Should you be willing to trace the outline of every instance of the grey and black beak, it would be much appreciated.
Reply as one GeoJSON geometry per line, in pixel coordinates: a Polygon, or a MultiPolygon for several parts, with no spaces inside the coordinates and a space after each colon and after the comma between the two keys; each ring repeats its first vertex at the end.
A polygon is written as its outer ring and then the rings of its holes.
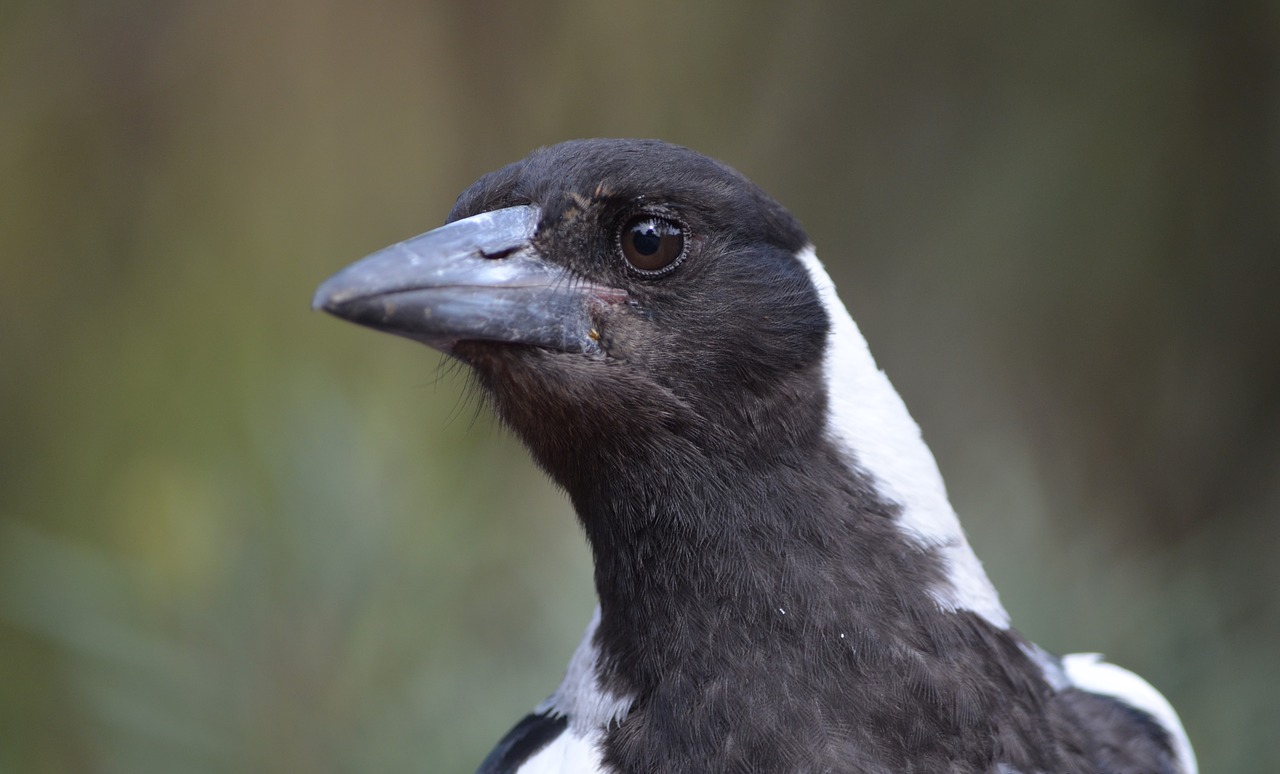
{"type": "Polygon", "coordinates": [[[377,252],[339,271],[317,288],[312,307],[367,327],[410,338],[449,353],[458,341],[487,341],[517,343],[568,352],[594,353],[600,351],[591,313],[602,305],[621,301],[621,291],[595,286],[541,257],[532,245],[541,213],[538,207],[525,205],[487,212],[449,224],[377,252]]]}

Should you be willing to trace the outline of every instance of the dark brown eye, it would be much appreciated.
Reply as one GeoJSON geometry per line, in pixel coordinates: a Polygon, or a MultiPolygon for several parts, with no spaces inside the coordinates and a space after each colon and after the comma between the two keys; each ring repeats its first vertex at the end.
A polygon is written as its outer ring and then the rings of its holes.
{"type": "Polygon", "coordinates": [[[630,265],[642,274],[659,275],[674,268],[685,253],[685,241],[683,229],[678,223],[659,217],[646,215],[633,218],[624,226],[619,235],[620,244],[623,255],[630,265]]]}

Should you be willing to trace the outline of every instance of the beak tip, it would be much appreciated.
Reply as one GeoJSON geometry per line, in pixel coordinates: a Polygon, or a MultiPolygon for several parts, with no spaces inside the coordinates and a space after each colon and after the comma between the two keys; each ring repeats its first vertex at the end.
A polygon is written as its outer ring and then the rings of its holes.
{"type": "Polygon", "coordinates": [[[327,307],[330,300],[330,296],[325,290],[324,286],[321,286],[314,295],[311,301],[310,307],[312,312],[327,311],[327,307]]]}
{"type": "Polygon", "coordinates": [[[342,276],[343,272],[340,272],[319,285],[315,292],[311,301],[311,310],[327,312],[334,315],[337,308],[349,297],[349,283],[344,281],[342,276]]]}

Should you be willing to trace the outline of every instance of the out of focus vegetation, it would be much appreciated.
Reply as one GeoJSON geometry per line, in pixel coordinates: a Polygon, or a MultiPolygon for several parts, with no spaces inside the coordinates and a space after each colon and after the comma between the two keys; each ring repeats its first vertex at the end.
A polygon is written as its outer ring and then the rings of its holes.
{"type": "Polygon", "coordinates": [[[567,506],[432,351],[309,313],[315,283],[353,258],[437,224],[473,178],[542,144],[577,136],[662,136],[727,160],[769,189],[805,222],[877,353],[931,439],[969,532],[1021,629],[1055,651],[1098,650],[1151,678],[1181,711],[1207,772],[1277,772],[1280,666],[1280,8],[1273,2],[984,4],[484,3],[17,0],[0,12],[0,718],[0,772],[405,772],[469,770],[508,726],[554,686],[592,606],[589,561],[567,506]]]}

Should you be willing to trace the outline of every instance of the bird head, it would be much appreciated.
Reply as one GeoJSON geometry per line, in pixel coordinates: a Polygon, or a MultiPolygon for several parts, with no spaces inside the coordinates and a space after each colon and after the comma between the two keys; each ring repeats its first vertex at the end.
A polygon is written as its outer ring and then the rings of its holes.
{"type": "Polygon", "coordinates": [[[821,363],[829,323],[818,293],[797,255],[809,241],[790,213],[735,170],[687,149],[658,141],[585,140],[555,144],[481,178],[460,196],[444,226],[373,254],[336,274],[317,290],[314,306],[353,322],[425,343],[471,366],[502,418],[518,433],[537,459],[570,493],[602,477],[677,474],[682,466],[755,462],[815,439],[822,427],[821,363]]]}

